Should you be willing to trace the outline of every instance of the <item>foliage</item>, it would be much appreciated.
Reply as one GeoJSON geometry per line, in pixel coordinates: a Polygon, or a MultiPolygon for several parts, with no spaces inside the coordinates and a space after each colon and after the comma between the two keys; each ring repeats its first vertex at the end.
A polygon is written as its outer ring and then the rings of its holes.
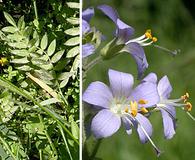
{"type": "Polygon", "coordinates": [[[1,123],[0,138],[0,153],[2,159],[78,159],[79,123],[79,72],[79,6],[79,2],[69,2],[48,0],[45,3],[49,9],[40,10],[42,2],[38,1],[21,1],[19,6],[10,1],[0,3],[5,19],[1,20],[0,43],[1,50],[0,55],[0,119],[1,123]],[[16,14],[14,7],[19,9],[16,14]],[[19,8],[26,5],[25,9],[19,8]],[[8,3],[8,7],[4,6],[8,3]],[[34,11],[35,16],[32,16],[34,11]]]}

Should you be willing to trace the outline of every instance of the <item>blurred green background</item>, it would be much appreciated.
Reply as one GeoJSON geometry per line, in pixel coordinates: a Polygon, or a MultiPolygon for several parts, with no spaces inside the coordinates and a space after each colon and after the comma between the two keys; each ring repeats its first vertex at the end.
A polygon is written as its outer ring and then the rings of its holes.
{"type": "MultiPolygon", "coordinates": [[[[152,29],[153,33],[158,39],[157,44],[173,50],[180,49],[181,51],[175,58],[166,52],[152,46],[144,47],[149,65],[149,67],[145,74],[152,72],[156,72],[159,78],[167,74],[172,85],[173,89],[171,96],[173,98],[177,98],[184,94],[187,90],[190,94],[190,101],[195,105],[195,77],[195,1],[191,0],[141,0],[84,0],[83,5],[84,9],[91,6],[96,6],[102,4],[107,4],[115,8],[124,22],[135,28],[135,37],[142,35],[146,29],[152,29]]],[[[177,109],[177,124],[176,135],[170,140],[164,140],[161,113],[154,113],[150,118],[154,130],[152,138],[156,144],[164,152],[158,159],[150,143],[145,144],[141,144],[135,131],[129,137],[125,132],[123,127],[115,134],[111,137],[104,139],[98,151],[96,156],[104,160],[152,160],[156,159],[163,160],[195,160],[195,121],[191,120],[187,114],[180,108],[177,109]]],[[[87,79],[83,85],[85,89],[91,81],[100,80],[108,84],[108,79],[107,72],[109,68],[115,69],[121,71],[130,73],[137,77],[137,71],[135,62],[129,54],[125,53],[108,61],[105,61],[95,66],[88,74],[87,79]]],[[[95,16],[90,23],[97,27],[107,38],[107,42],[112,39],[114,28],[114,24],[99,11],[96,9],[95,16]]],[[[89,149],[92,149],[94,144],[93,137],[90,137],[87,142],[89,149]]],[[[193,109],[191,114],[195,115],[195,109],[193,109]]],[[[90,58],[92,59],[98,54],[98,50],[96,54],[90,58]]]]}

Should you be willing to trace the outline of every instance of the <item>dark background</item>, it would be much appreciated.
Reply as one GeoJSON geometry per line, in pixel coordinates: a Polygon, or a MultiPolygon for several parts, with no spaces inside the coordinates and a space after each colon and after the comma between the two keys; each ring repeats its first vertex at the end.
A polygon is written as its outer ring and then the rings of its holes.
{"type": "MultiPolygon", "coordinates": [[[[144,47],[149,65],[149,67],[146,71],[145,76],[147,73],[154,72],[158,74],[159,80],[164,74],[168,76],[173,88],[171,98],[178,98],[187,91],[190,93],[190,101],[195,105],[195,89],[195,23],[195,2],[192,0],[183,1],[179,0],[126,0],[84,0],[83,4],[83,8],[100,5],[101,4],[107,4],[115,8],[124,22],[135,28],[135,37],[142,35],[146,29],[151,29],[158,40],[157,44],[172,50],[181,50],[175,58],[166,52],[152,46],[144,47]]],[[[172,140],[164,140],[161,113],[154,113],[150,118],[154,129],[152,138],[162,151],[165,151],[158,160],[182,160],[186,159],[191,160],[195,160],[195,121],[191,120],[187,114],[181,108],[177,108],[177,125],[176,134],[172,140]]],[[[127,135],[123,127],[119,131],[111,137],[104,139],[98,151],[96,156],[104,160],[152,160],[157,158],[150,144],[141,144],[135,131],[131,136],[127,135]]],[[[115,69],[121,71],[130,73],[137,77],[137,71],[135,62],[129,54],[125,53],[108,61],[105,61],[95,66],[88,74],[86,82],[84,84],[85,89],[89,83],[96,80],[100,80],[108,84],[108,79],[107,72],[109,68],[115,69]]],[[[100,12],[96,10],[95,16],[92,20],[92,24],[102,32],[107,38],[107,42],[112,39],[114,28],[113,23],[100,12]]],[[[87,143],[90,150],[94,144],[93,137],[90,137],[87,143]]],[[[195,115],[195,111],[193,108],[191,114],[195,115]]],[[[93,58],[98,54],[98,50],[96,54],[90,58],[93,58]]]]}

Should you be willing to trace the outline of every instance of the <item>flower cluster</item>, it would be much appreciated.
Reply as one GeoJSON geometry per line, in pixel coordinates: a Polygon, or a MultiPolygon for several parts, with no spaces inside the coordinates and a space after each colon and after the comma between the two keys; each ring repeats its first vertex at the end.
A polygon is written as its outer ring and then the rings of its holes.
{"type": "Polygon", "coordinates": [[[191,111],[192,107],[191,103],[188,102],[189,94],[187,93],[180,98],[176,99],[169,99],[172,87],[166,75],[157,82],[157,77],[155,73],[151,73],[146,76],[140,83],[137,87],[133,88],[134,80],[133,76],[130,74],[117,71],[109,69],[108,73],[109,77],[110,87],[100,81],[92,82],[88,87],[83,94],[83,101],[84,101],[94,106],[98,106],[100,110],[93,119],[91,125],[91,129],[94,134],[95,138],[103,138],[108,137],[114,134],[120,127],[122,121],[124,125],[128,135],[132,133],[132,127],[134,127],[138,134],[141,142],[144,143],[150,141],[152,145],[156,151],[158,155],[160,155],[160,151],[153,142],[150,137],[152,136],[152,126],[149,120],[148,121],[148,116],[155,111],[160,111],[162,116],[164,129],[164,134],[166,139],[172,138],[175,133],[176,123],[176,118],[175,107],[181,106],[185,111],[191,111]]]}
{"type": "MultiPolygon", "coordinates": [[[[167,76],[163,76],[159,81],[155,73],[150,73],[144,79],[143,77],[144,71],[148,68],[148,64],[143,47],[151,45],[157,41],[157,38],[153,35],[151,30],[149,28],[141,37],[131,38],[136,30],[121,20],[116,10],[107,5],[101,5],[96,8],[104,13],[115,25],[116,29],[115,28],[113,39],[104,45],[100,51],[101,57],[104,60],[110,59],[121,53],[125,52],[129,53],[135,59],[138,70],[138,78],[141,82],[135,87],[133,87],[134,81],[134,77],[130,74],[110,69],[108,72],[110,87],[100,81],[92,82],[83,93],[83,101],[89,104],[99,110],[92,120],[91,125],[91,130],[96,138],[105,138],[113,135],[120,127],[123,122],[127,134],[131,135],[133,127],[135,129],[141,142],[145,143],[149,141],[159,156],[161,152],[151,139],[153,128],[149,120],[150,115],[156,112],[160,112],[162,116],[162,120],[164,129],[164,135],[166,139],[170,139],[174,136],[176,128],[176,112],[175,108],[178,107],[182,108],[191,118],[193,118],[190,112],[192,108],[192,104],[188,101],[189,93],[186,93],[178,99],[169,99],[172,91],[172,87],[167,76]]],[[[94,14],[94,8],[89,8],[83,11],[83,20],[82,24],[83,38],[83,58],[87,59],[87,57],[94,53],[97,48],[97,40],[101,41],[102,35],[97,38],[96,34],[89,24],[90,20],[94,14]],[[96,41],[94,41],[94,37],[96,37],[96,41]]],[[[94,60],[89,63],[86,68],[91,68],[98,60],[94,60]]],[[[88,70],[83,69],[85,75],[88,70]]]]}

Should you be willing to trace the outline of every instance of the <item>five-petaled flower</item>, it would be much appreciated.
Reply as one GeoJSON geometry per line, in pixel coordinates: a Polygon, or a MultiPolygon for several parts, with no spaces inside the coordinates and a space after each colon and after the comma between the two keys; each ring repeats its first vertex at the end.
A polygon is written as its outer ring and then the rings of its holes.
{"type": "Polygon", "coordinates": [[[146,46],[148,46],[157,41],[157,38],[152,36],[151,30],[148,30],[141,36],[133,39],[131,38],[134,33],[134,29],[130,26],[125,23],[120,19],[118,14],[116,10],[115,10],[111,7],[107,5],[101,5],[97,7],[100,10],[112,20],[116,26],[116,30],[115,35],[117,38],[117,43],[121,44],[121,43],[125,44],[125,48],[124,46],[123,51],[125,51],[131,54],[135,60],[137,64],[138,72],[138,78],[140,79],[143,75],[144,71],[148,68],[148,64],[144,51],[143,47],[146,46]]]}
{"type": "Polygon", "coordinates": [[[142,143],[144,143],[149,140],[157,152],[157,154],[160,154],[160,150],[155,146],[150,137],[152,134],[152,126],[150,121],[143,115],[148,112],[147,108],[153,106],[159,102],[159,97],[157,89],[157,84],[152,82],[148,81],[149,78],[154,76],[156,78],[154,74],[150,74],[135,88],[133,88],[134,79],[131,74],[124,73],[110,69],[108,73],[109,76],[110,88],[106,85],[100,81],[92,82],[88,87],[83,94],[83,101],[84,101],[92,105],[97,106],[102,109],[100,110],[93,119],[91,125],[91,129],[94,134],[95,138],[103,138],[108,137],[112,135],[119,129],[121,125],[121,121],[123,122],[126,130],[127,134],[132,134],[132,125],[136,130],[142,143]]]}

